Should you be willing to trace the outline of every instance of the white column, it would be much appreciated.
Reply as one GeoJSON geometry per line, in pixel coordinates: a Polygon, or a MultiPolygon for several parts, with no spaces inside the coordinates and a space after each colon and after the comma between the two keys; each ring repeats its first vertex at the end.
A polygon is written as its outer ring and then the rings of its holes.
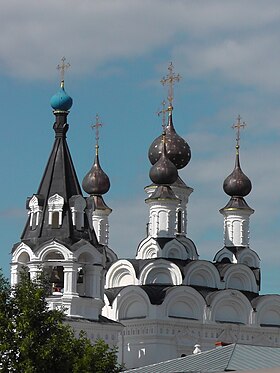
{"type": "Polygon", "coordinates": [[[18,282],[19,268],[18,270],[19,265],[17,264],[12,264],[11,267],[11,285],[12,287],[18,283],[18,282]]]}
{"type": "Polygon", "coordinates": [[[77,290],[77,275],[78,265],[75,263],[69,263],[65,264],[64,265],[64,295],[78,295],[77,290]]]}
{"type": "Polygon", "coordinates": [[[106,209],[104,210],[94,210],[92,216],[92,223],[99,243],[104,245],[108,245],[109,237],[109,221],[108,216],[110,215],[111,211],[110,209],[106,209]]]}
{"type": "Polygon", "coordinates": [[[40,268],[39,268],[38,264],[29,264],[28,266],[29,268],[30,278],[32,281],[36,281],[38,277],[38,276],[41,272],[40,268]]]}
{"type": "Polygon", "coordinates": [[[85,268],[85,295],[89,297],[96,298],[101,298],[100,290],[101,272],[103,268],[102,266],[90,265],[86,265],[85,268]]]}

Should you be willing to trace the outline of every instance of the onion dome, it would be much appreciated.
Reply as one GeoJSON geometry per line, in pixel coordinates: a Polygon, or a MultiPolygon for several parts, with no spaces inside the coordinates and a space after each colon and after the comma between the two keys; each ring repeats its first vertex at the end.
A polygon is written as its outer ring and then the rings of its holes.
{"type": "Polygon", "coordinates": [[[250,192],[252,188],[252,185],[250,179],[245,175],[241,169],[240,165],[239,156],[239,145],[236,145],[236,155],[235,166],[233,171],[225,180],[223,184],[223,188],[226,194],[233,197],[234,196],[243,197],[247,196],[250,192]]]}
{"type": "MultiPolygon", "coordinates": [[[[173,125],[172,112],[173,108],[169,105],[168,112],[169,110],[168,124],[166,127],[166,151],[168,159],[173,162],[177,169],[181,169],[185,167],[189,162],[191,158],[191,151],[189,146],[185,140],[177,134],[173,125]]],[[[149,159],[152,165],[153,165],[160,159],[162,151],[162,140],[161,135],[154,140],[149,149],[149,159]]]]}
{"type": "Polygon", "coordinates": [[[64,80],[61,81],[61,86],[59,90],[56,94],[52,96],[50,103],[52,107],[55,111],[68,111],[72,106],[73,101],[71,97],[67,94],[64,88],[64,80]]]}
{"type": "Polygon", "coordinates": [[[98,153],[98,145],[96,145],[96,154],[95,159],[93,165],[91,169],[86,175],[83,180],[82,185],[84,191],[90,195],[102,195],[106,193],[107,193],[110,188],[110,182],[109,178],[105,172],[102,169],[100,165],[98,153]]]}
{"type": "Polygon", "coordinates": [[[159,185],[169,185],[173,183],[177,180],[178,176],[178,172],[176,167],[173,162],[170,161],[167,155],[166,146],[166,137],[165,133],[163,133],[161,142],[162,144],[163,150],[160,155],[160,157],[152,167],[151,167],[149,175],[151,180],[156,184],[159,185]]]}

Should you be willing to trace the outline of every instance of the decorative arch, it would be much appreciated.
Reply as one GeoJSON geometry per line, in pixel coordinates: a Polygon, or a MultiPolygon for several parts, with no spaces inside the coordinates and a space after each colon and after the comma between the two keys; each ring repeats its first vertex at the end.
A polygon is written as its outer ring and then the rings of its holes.
{"type": "Polygon", "coordinates": [[[150,302],[148,297],[146,293],[142,289],[137,286],[129,286],[121,291],[117,300],[118,303],[116,311],[116,315],[118,320],[127,320],[137,318],[137,319],[141,318],[145,318],[149,316],[149,308],[150,302]]]}
{"type": "Polygon", "coordinates": [[[255,309],[256,313],[256,324],[263,326],[271,326],[280,327],[280,295],[264,295],[254,299],[252,303],[255,309]]]}
{"type": "Polygon", "coordinates": [[[223,323],[248,324],[251,324],[251,320],[252,308],[251,304],[247,298],[238,290],[223,290],[210,294],[212,295],[207,296],[206,301],[211,306],[210,317],[211,321],[223,323]]]}
{"type": "Polygon", "coordinates": [[[138,248],[137,251],[136,259],[146,259],[155,258],[161,256],[160,253],[161,250],[157,242],[154,238],[150,237],[147,237],[140,243],[138,248]]]}
{"type": "Polygon", "coordinates": [[[168,294],[165,299],[163,304],[166,314],[166,316],[171,318],[188,319],[198,320],[203,321],[204,309],[206,305],[204,299],[199,292],[192,288],[187,286],[183,286],[181,287],[172,289],[168,294]]]}
{"type": "Polygon", "coordinates": [[[74,249],[74,253],[75,257],[79,262],[79,257],[84,259],[82,260],[88,260],[84,258],[87,258],[92,262],[90,263],[105,265],[105,256],[103,252],[100,252],[96,249],[97,248],[86,241],[82,240],[72,246],[72,249],[74,249]]]}
{"type": "Polygon", "coordinates": [[[209,262],[200,260],[201,261],[194,261],[189,263],[185,268],[185,274],[184,285],[190,285],[203,286],[213,288],[220,288],[221,284],[219,272],[213,264],[209,262]]]}
{"type": "Polygon", "coordinates": [[[222,249],[217,252],[214,258],[214,261],[217,262],[227,262],[234,263],[236,262],[236,258],[235,256],[228,248],[224,247],[222,249]]]}
{"type": "Polygon", "coordinates": [[[260,259],[256,252],[248,248],[246,248],[241,251],[240,252],[238,256],[238,263],[240,263],[249,266],[247,267],[259,268],[260,266],[260,259]]]}
{"type": "Polygon", "coordinates": [[[48,207],[49,217],[48,221],[52,228],[58,228],[61,226],[62,222],[62,215],[64,203],[64,198],[58,194],[57,193],[48,198],[48,207]]]}
{"type": "Polygon", "coordinates": [[[225,289],[226,288],[235,289],[244,291],[248,291],[257,293],[259,290],[254,273],[253,272],[250,268],[243,264],[235,264],[233,265],[229,265],[226,270],[224,274],[225,289]]]}
{"type": "Polygon", "coordinates": [[[62,257],[58,260],[68,260],[73,258],[73,255],[71,251],[65,246],[61,244],[54,240],[54,241],[51,242],[40,247],[36,253],[39,261],[43,262],[47,260],[51,260],[51,256],[53,256],[53,260],[56,260],[58,255],[62,257]]]}
{"type": "Polygon", "coordinates": [[[161,259],[155,262],[149,263],[143,268],[140,274],[139,279],[140,284],[167,284],[178,285],[182,284],[182,275],[180,270],[177,265],[169,261],[161,259]]]}
{"type": "Polygon", "coordinates": [[[198,259],[198,255],[196,247],[194,243],[191,239],[186,237],[183,235],[178,237],[177,236],[177,241],[179,241],[184,247],[188,258],[192,260],[196,260],[198,259]]]}
{"type": "Polygon", "coordinates": [[[77,230],[81,230],[84,226],[84,210],[86,207],[86,202],[84,197],[80,195],[73,195],[69,200],[69,204],[72,216],[72,221],[77,230]]]}
{"type": "Polygon", "coordinates": [[[163,248],[162,253],[162,257],[169,258],[173,258],[185,260],[189,258],[189,256],[183,244],[181,243],[176,239],[173,239],[166,243],[166,244],[163,248]]]}
{"type": "Polygon", "coordinates": [[[122,286],[132,285],[136,285],[138,281],[137,280],[135,270],[132,264],[127,260],[118,260],[117,262],[113,263],[111,267],[109,269],[106,276],[106,288],[112,288],[122,286]]]}
{"type": "Polygon", "coordinates": [[[34,258],[34,254],[30,247],[24,243],[21,243],[16,249],[13,253],[12,256],[12,263],[20,262],[20,261],[19,257],[24,253],[29,256],[29,260],[31,260],[34,258]]]}

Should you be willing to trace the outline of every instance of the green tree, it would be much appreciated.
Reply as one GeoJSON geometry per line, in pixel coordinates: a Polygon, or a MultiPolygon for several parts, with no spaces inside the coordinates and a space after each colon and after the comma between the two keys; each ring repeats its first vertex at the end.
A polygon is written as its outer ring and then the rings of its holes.
{"type": "Polygon", "coordinates": [[[116,349],[111,349],[104,341],[100,340],[92,346],[88,338],[83,334],[76,338],[70,326],[64,323],[65,319],[64,312],[57,310],[49,310],[46,301],[49,289],[49,283],[44,278],[40,278],[35,282],[29,280],[28,273],[24,271],[21,275],[20,281],[12,290],[4,276],[0,272],[0,368],[1,372],[34,373],[54,373],[58,372],[73,373],[79,372],[84,373],[90,372],[97,373],[116,373],[121,371],[121,367],[117,362],[116,349]]]}

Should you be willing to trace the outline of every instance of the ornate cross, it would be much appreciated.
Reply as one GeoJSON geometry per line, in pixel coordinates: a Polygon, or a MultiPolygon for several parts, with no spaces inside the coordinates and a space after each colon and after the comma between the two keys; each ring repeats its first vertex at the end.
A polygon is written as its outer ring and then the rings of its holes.
{"type": "Polygon", "coordinates": [[[61,64],[58,64],[57,66],[57,70],[59,70],[61,75],[61,82],[64,82],[64,78],[65,72],[70,66],[70,63],[65,63],[66,59],[67,58],[63,57],[61,59],[61,64]]]}
{"type": "Polygon", "coordinates": [[[162,83],[162,85],[168,84],[169,85],[168,92],[168,99],[170,107],[172,107],[173,99],[174,101],[174,84],[180,80],[181,78],[181,76],[179,74],[175,75],[175,73],[173,71],[173,66],[172,62],[171,62],[168,68],[169,73],[168,74],[167,76],[162,78],[160,82],[162,83]]]}
{"type": "Polygon", "coordinates": [[[102,127],[103,124],[99,121],[99,116],[100,115],[96,114],[96,120],[95,124],[92,124],[91,127],[93,129],[95,129],[95,133],[96,147],[97,148],[100,146],[98,145],[99,139],[99,128],[102,127]]]}
{"type": "Polygon", "coordinates": [[[238,114],[237,121],[234,125],[233,123],[232,128],[235,129],[236,129],[236,147],[240,148],[239,147],[240,137],[240,129],[245,127],[246,125],[245,121],[241,122],[241,116],[239,115],[238,114]]]}
{"type": "Polygon", "coordinates": [[[166,126],[166,113],[168,110],[169,109],[165,109],[165,108],[166,103],[164,99],[162,102],[162,111],[161,109],[158,113],[157,112],[158,116],[162,116],[162,125],[163,131],[165,130],[166,126]]]}

